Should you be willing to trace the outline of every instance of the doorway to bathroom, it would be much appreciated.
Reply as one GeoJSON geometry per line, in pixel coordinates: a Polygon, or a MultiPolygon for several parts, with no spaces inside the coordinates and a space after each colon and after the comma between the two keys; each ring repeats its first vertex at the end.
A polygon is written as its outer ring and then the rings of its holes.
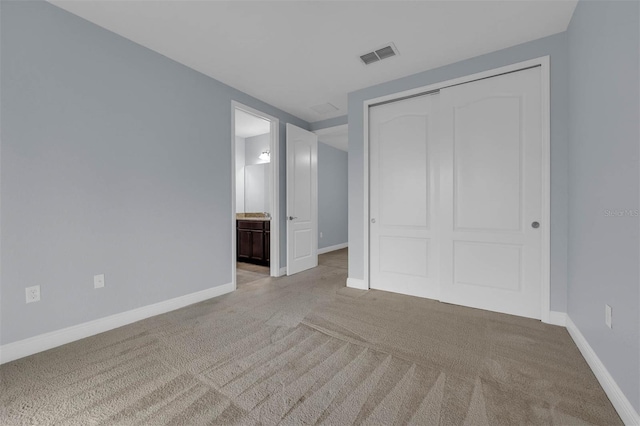
{"type": "Polygon", "coordinates": [[[232,105],[232,228],[232,271],[235,288],[270,277],[280,276],[280,247],[279,200],[278,135],[279,123],[278,119],[247,106],[234,101],[232,105]]]}

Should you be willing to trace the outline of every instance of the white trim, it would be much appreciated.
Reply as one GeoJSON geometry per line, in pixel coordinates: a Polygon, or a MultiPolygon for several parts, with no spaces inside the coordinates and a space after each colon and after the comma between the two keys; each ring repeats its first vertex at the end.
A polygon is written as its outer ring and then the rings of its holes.
{"type": "Polygon", "coordinates": [[[549,55],[536,60],[541,64],[541,71],[542,137],[543,137],[542,146],[542,223],[545,224],[542,228],[541,243],[541,277],[542,281],[541,286],[541,321],[546,322],[550,322],[550,265],[551,251],[550,244],[551,212],[550,202],[551,198],[550,141],[550,76],[549,55]]]}
{"type": "Polygon", "coordinates": [[[236,199],[237,194],[236,179],[236,145],[235,114],[236,110],[235,101],[232,100],[231,105],[231,177],[231,212],[232,216],[231,223],[231,267],[231,273],[233,290],[237,290],[237,252],[236,248],[237,240],[237,222],[236,199]]]}
{"type": "Polygon", "coordinates": [[[271,193],[272,197],[270,201],[271,210],[270,237],[270,271],[272,276],[279,277],[280,261],[280,216],[279,212],[280,204],[280,169],[279,165],[280,161],[280,140],[279,131],[280,123],[278,119],[271,117],[272,128],[270,142],[270,153],[274,153],[270,155],[271,169],[272,172],[270,177],[271,193]]]}
{"type": "MultiPolygon", "coordinates": [[[[369,105],[375,102],[374,100],[364,101],[363,107],[364,109],[363,114],[364,120],[363,135],[364,139],[363,154],[363,170],[364,174],[363,189],[364,213],[364,229],[363,234],[364,244],[363,263],[364,267],[362,283],[363,289],[370,289],[370,264],[370,252],[369,229],[370,215],[369,192],[369,105]]],[[[349,280],[353,278],[348,278],[347,285],[349,288],[349,280]]]]}
{"type": "Polygon", "coordinates": [[[286,267],[281,267],[279,270],[279,276],[285,276],[287,273],[287,267],[285,266],[286,267]]]}
{"type": "Polygon", "coordinates": [[[593,349],[568,315],[567,318],[567,329],[572,338],[590,367],[624,423],[627,425],[640,425],[640,416],[626,397],[593,349]]]}
{"type": "Polygon", "coordinates": [[[567,321],[567,314],[563,312],[554,311],[550,311],[549,314],[547,321],[542,321],[549,324],[554,325],[565,327],[566,327],[567,321]]]}
{"type": "Polygon", "coordinates": [[[231,138],[232,148],[231,152],[232,176],[231,182],[232,188],[232,203],[232,231],[231,235],[232,283],[236,289],[236,201],[235,197],[236,191],[235,174],[236,176],[235,163],[235,111],[238,109],[264,119],[271,122],[270,143],[270,156],[271,172],[269,177],[271,192],[271,198],[270,202],[271,208],[270,235],[271,233],[270,246],[270,276],[277,277],[282,275],[279,268],[280,256],[280,237],[279,204],[280,195],[279,162],[280,155],[279,146],[279,119],[243,104],[232,99],[231,104],[231,138]]]}
{"type": "Polygon", "coordinates": [[[542,145],[542,192],[542,235],[541,248],[542,252],[541,273],[542,280],[541,287],[541,320],[549,323],[550,307],[550,229],[551,225],[550,204],[550,77],[549,56],[545,56],[466,76],[371,99],[365,100],[363,104],[363,116],[364,120],[363,131],[363,170],[364,178],[363,182],[364,214],[364,277],[363,281],[366,288],[370,287],[370,270],[369,258],[370,254],[369,229],[370,212],[369,195],[369,106],[376,103],[385,102],[430,91],[438,90],[449,86],[467,83],[472,81],[539,65],[541,69],[542,111],[543,140],[542,145]]]}
{"type": "Polygon", "coordinates": [[[5,363],[66,344],[151,317],[232,292],[234,289],[233,282],[149,305],[95,320],[58,330],[50,332],[15,342],[0,346],[0,364],[5,363]]]}
{"type": "Polygon", "coordinates": [[[346,286],[350,288],[352,288],[364,290],[368,290],[369,288],[366,284],[364,280],[352,278],[347,278],[346,286]]]}
{"type": "Polygon", "coordinates": [[[318,249],[318,255],[338,250],[343,249],[348,247],[348,243],[341,243],[343,244],[339,244],[318,249]]]}

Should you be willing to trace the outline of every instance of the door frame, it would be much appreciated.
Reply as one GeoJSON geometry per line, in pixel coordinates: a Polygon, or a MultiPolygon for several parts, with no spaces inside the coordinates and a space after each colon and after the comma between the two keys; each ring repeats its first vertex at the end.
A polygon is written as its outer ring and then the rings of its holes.
{"type": "Polygon", "coordinates": [[[453,85],[457,85],[537,66],[541,67],[542,125],[542,220],[545,225],[541,238],[541,275],[542,279],[541,288],[541,322],[550,323],[550,233],[551,223],[550,200],[550,62],[549,55],[469,75],[367,100],[363,101],[363,134],[364,138],[363,159],[364,235],[364,274],[363,283],[353,287],[370,289],[370,198],[369,113],[370,106],[378,103],[393,101],[427,92],[439,90],[453,85]]]}
{"type": "Polygon", "coordinates": [[[271,123],[270,140],[270,154],[271,172],[269,176],[271,213],[270,230],[270,277],[280,277],[280,225],[279,202],[280,198],[279,175],[279,119],[256,109],[252,108],[232,99],[231,104],[231,201],[231,250],[232,282],[234,290],[237,289],[236,270],[236,216],[236,179],[235,156],[235,139],[236,135],[235,122],[236,110],[240,110],[268,121],[271,123]]]}

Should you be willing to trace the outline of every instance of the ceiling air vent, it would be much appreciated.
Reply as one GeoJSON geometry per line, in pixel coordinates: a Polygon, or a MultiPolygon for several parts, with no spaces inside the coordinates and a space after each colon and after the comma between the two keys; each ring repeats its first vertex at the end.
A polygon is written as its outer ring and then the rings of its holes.
{"type": "Polygon", "coordinates": [[[391,46],[387,46],[375,51],[376,55],[382,60],[396,55],[395,51],[394,50],[391,46]]]}
{"type": "Polygon", "coordinates": [[[322,104],[309,107],[320,115],[326,115],[330,113],[332,113],[339,110],[340,109],[330,103],[324,103],[326,104],[322,104]]]}
{"type": "Polygon", "coordinates": [[[360,58],[365,65],[369,65],[369,64],[395,56],[399,54],[396,47],[393,43],[389,43],[389,45],[379,48],[372,52],[367,53],[360,56],[360,58]]]}
{"type": "Polygon", "coordinates": [[[366,65],[379,61],[380,59],[376,54],[375,52],[371,52],[360,56],[360,58],[364,63],[366,65]]]}

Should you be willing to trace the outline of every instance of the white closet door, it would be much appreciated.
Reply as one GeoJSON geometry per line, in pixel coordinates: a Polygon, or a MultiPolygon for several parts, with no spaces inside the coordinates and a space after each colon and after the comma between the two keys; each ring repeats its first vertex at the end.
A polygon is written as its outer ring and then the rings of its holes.
{"type": "Polygon", "coordinates": [[[540,223],[542,216],[542,141],[541,78],[540,68],[534,68],[444,89],[440,92],[443,117],[441,163],[442,252],[441,273],[442,289],[441,300],[451,303],[534,318],[541,318],[541,251],[542,231],[549,223],[540,223]]]}
{"type": "Polygon", "coordinates": [[[439,242],[437,232],[436,210],[438,174],[437,148],[435,132],[438,95],[428,95],[370,108],[370,155],[370,284],[371,288],[437,299],[439,295],[438,266],[439,242]]]}

